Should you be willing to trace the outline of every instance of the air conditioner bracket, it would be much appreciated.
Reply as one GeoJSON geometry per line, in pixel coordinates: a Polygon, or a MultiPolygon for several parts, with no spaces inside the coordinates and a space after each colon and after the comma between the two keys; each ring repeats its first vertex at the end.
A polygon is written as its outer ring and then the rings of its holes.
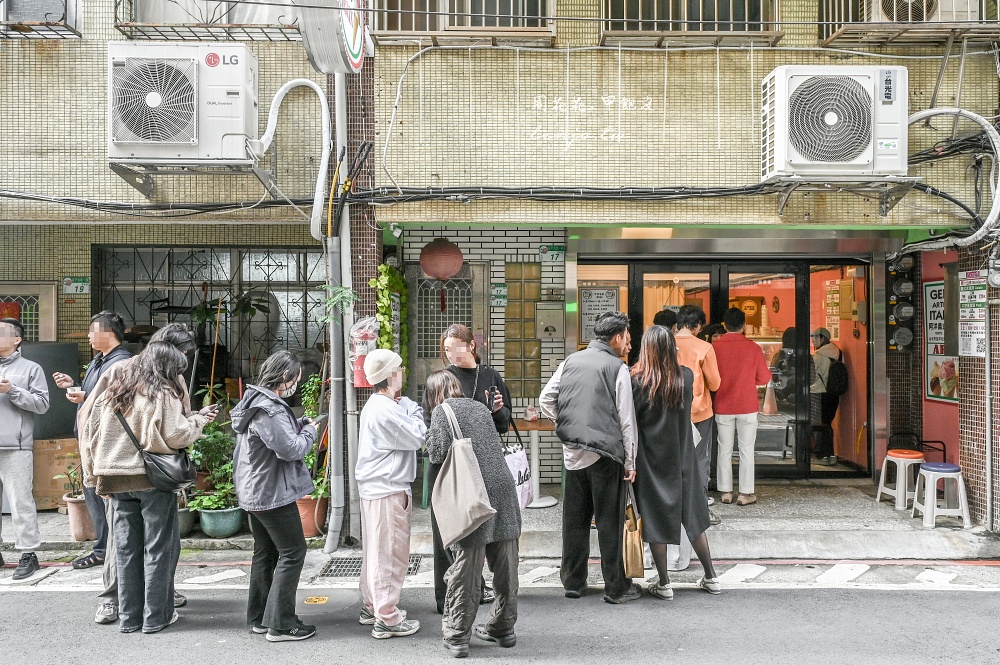
{"type": "Polygon", "coordinates": [[[791,195],[796,192],[847,192],[878,199],[879,205],[878,214],[881,218],[887,216],[893,207],[910,191],[921,178],[895,176],[878,179],[859,180],[855,177],[848,176],[844,178],[828,178],[812,180],[796,177],[784,177],[775,179],[771,183],[772,192],[779,194],[777,212],[779,216],[783,214],[791,195]]]}

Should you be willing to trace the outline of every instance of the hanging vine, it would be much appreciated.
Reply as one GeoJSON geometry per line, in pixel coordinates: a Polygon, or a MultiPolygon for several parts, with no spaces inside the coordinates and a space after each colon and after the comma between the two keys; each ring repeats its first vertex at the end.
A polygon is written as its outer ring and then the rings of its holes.
{"type": "Polygon", "coordinates": [[[376,290],[376,319],[379,324],[378,348],[394,349],[397,341],[394,335],[392,325],[394,304],[394,296],[398,294],[399,312],[399,328],[400,338],[398,342],[400,356],[405,360],[408,356],[408,296],[406,283],[401,272],[393,266],[382,264],[377,269],[378,273],[377,277],[370,280],[369,285],[376,290]]]}

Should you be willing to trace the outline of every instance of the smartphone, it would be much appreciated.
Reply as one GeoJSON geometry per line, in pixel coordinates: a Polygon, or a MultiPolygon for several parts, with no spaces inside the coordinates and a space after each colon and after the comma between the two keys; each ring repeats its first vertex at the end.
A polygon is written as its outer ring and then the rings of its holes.
{"type": "Polygon", "coordinates": [[[497,386],[490,386],[488,389],[488,407],[493,410],[496,400],[496,396],[499,392],[497,386]]]}
{"type": "Polygon", "coordinates": [[[220,411],[222,407],[222,403],[214,403],[216,404],[211,404],[209,407],[210,409],[216,412],[220,411]]]}

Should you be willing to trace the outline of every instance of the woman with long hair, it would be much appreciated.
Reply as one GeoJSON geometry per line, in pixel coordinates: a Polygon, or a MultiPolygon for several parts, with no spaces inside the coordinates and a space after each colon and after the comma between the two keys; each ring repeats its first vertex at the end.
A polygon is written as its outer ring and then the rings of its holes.
{"type": "MultiPolygon", "coordinates": [[[[500,373],[491,367],[482,365],[473,332],[464,324],[453,324],[442,333],[440,345],[441,357],[447,371],[458,380],[463,395],[483,404],[489,409],[496,431],[500,434],[505,434],[510,426],[512,414],[510,393],[500,373]]],[[[444,573],[451,564],[452,558],[442,545],[436,522],[432,513],[431,524],[432,528],[434,583],[437,613],[443,613],[445,593],[444,573]]],[[[482,580],[481,603],[493,602],[494,591],[482,580]]],[[[429,471],[429,486],[433,487],[441,466],[432,462],[429,471]]],[[[431,409],[427,409],[425,396],[424,407],[425,422],[430,425],[431,409]]]]}
{"type": "Polygon", "coordinates": [[[294,395],[302,375],[302,363],[294,354],[282,349],[268,357],[259,368],[256,384],[248,386],[243,398],[231,413],[237,443],[234,451],[233,474],[235,490],[240,507],[247,511],[254,540],[247,613],[248,628],[252,634],[266,634],[265,640],[273,642],[303,640],[316,635],[316,627],[302,623],[295,614],[295,596],[307,549],[296,501],[310,494],[315,489],[310,472],[303,460],[315,443],[327,417],[297,419],[286,401],[294,395]]]}
{"type": "Polygon", "coordinates": [[[114,509],[113,525],[117,559],[120,631],[128,633],[141,630],[145,633],[155,633],[175,622],[178,616],[174,609],[174,575],[180,552],[176,497],[174,493],[155,489],[148,479],[143,461],[119,415],[145,451],[159,455],[176,454],[199,438],[205,425],[215,419],[217,408],[210,405],[197,414],[185,415],[184,392],[178,380],[187,367],[187,359],[181,351],[167,342],[151,342],[141,353],[116,372],[107,388],[95,401],[82,430],[81,441],[88,442],[90,467],[86,474],[101,496],[111,495],[114,509]]]}
{"type": "MultiPolygon", "coordinates": [[[[650,594],[669,601],[673,595],[667,568],[667,544],[680,544],[682,525],[704,569],[704,575],[696,585],[714,595],[721,592],[710,553],[706,531],[710,524],[703,483],[698,474],[691,416],[693,373],[679,364],[672,332],[661,326],[653,326],[643,334],[638,360],[631,370],[634,402],[638,429],[635,493],[643,524],[643,538],[649,544],[659,577],[659,581],[649,587],[650,594]]],[[[699,445],[712,445],[708,440],[699,445]]]]}
{"type": "Polygon", "coordinates": [[[467,657],[473,628],[477,638],[507,647],[515,646],[514,625],[517,617],[518,563],[518,540],[521,530],[521,513],[512,477],[505,462],[500,440],[489,411],[482,403],[465,397],[457,379],[448,371],[438,371],[428,377],[425,387],[425,405],[432,415],[426,439],[428,455],[432,463],[443,464],[451,447],[454,436],[445,405],[453,412],[463,437],[470,439],[482,474],[487,494],[496,514],[470,534],[451,546],[453,561],[445,574],[447,590],[444,602],[443,630],[445,647],[456,657],[467,657]],[[487,560],[493,573],[496,597],[489,620],[484,624],[474,625],[482,588],[481,584],[483,565],[487,560]]]}

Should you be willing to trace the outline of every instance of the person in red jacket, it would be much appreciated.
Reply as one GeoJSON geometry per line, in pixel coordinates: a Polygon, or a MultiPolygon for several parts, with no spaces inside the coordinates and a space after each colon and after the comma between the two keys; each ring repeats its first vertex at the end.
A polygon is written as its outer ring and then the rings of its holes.
{"type": "Polygon", "coordinates": [[[734,438],[738,438],[739,458],[739,495],[737,505],[749,505],[757,501],[754,491],[754,454],[759,408],[757,386],[766,385],[771,379],[771,373],[761,349],[756,343],[744,336],[745,314],[739,309],[731,308],[724,314],[724,324],[727,332],[713,344],[721,378],[721,383],[715,395],[714,409],[718,437],[717,488],[722,493],[721,502],[733,503],[732,457],[734,438]]]}

